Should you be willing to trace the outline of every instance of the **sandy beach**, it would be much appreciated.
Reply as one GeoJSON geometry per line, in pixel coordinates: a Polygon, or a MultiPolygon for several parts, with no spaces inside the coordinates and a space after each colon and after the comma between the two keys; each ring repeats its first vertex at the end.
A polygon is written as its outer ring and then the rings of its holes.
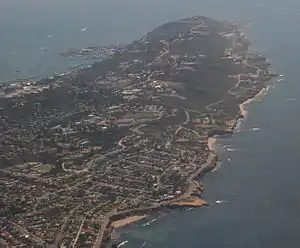
{"type": "Polygon", "coordinates": [[[266,89],[264,86],[254,97],[247,100],[239,105],[240,113],[243,115],[244,119],[247,115],[248,114],[247,105],[251,103],[257,99],[259,97],[265,94],[266,89]]]}
{"type": "Polygon", "coordinates": [[[146,215],[137,215],[135,216],[130,216],[120,220],[114,221],[110,224],[115,228],[118,228],[123,227],[127,225],[140,220],[148,216],[146,215]]]}
{"type": "Polygon", "coordinates": [[[207,203],[207,202],[197,197],[190,197],[185,199],[171,204],[170,206],[174,206],[191,207],[201,207],[208,204],[207,203]]]}
{"type": "Polygon", "coordinates": [[[214,145],[217,140],[216,137],[209,137],[207,144],[210,151],[214,151],[215,149],[214,150],[214,145]]]}

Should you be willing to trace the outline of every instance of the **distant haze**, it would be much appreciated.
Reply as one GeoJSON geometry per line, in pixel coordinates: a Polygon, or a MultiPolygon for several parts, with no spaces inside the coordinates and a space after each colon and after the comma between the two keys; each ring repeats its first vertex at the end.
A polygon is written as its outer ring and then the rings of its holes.
{"type": "MultiPolygon", "coordinates": [[[[253,7],[263,5],[274,8],[283,8],[287,2],[278,0],[267,0],[263,2],[259,0],[250,1],[245,0],[155,0],[52,0],[0,0],[0,81],[18,77],[41,76],[65,70],[73,64],[67,63],[60,58],[59,53],[71,48],[81,48],[91,45],[97,45],[127,43],[142,36],[146,32],[167,21],[194,15],[205,15],[221,19],[236,19],[244,21],[253,20],[257,14],[253,7]],[[80,32],[83,28],[87,28],[86,32],[80,32]],[[249,6],[252,6],[252,11],[248,10],[249,6]]],[[[288,5],[296,10],[299,5],[296,0],[288,0],[288,5]]],[[[268,19],[268,12],[264,18],[268,19]]]]}

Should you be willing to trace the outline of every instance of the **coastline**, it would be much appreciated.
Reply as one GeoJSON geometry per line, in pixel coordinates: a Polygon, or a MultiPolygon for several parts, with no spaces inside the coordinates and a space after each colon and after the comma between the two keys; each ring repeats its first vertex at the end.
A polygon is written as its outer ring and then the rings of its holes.
{"type": "Polygon", "coordinates": [[[217,139],[215,135],[214,135],[210,137],[209,136],[207,143],[207,145],[210,151],[215,152],[214,146],[217,141],[217,139]]]}
{"type": "Polygon", "coordinates": [[[103,239],[103,243],[110,242],[111,240],[113,231],[131,224],[146,218],[154,212],[163,209],[170,207],[171,208],[184,208],[186,207],[199,208],[210,205],[208,202],[200,198],[200,195],[203,190],[202,186],[200,186],[198,182],[194,180],[197,177],[208,172],[215,167],[218,157],[215,150],[213,147],[217,140],[217,138],[213,135],[207,139],[207,145],[210,151],[208,157],[206,161],[190,178],[189,183],[190,185],[186,191],[180,196],[176,199],[171,200],[168,202],[161,203],[156,205],[141,209],[135,209],[124,211],[126,213],[119,213],[113,214],[107,218],[107,225],[103,227],[102,231],[98,233],[110,232],[105,236],[107,237],[103,239]],[[199,196],[193,196],[195,189],[200,193],[199,196]],[[120,216],[121,218],[116,217],[120,216]]]}
{"type": "MultiPolygon", "coordinates": [[[[136,210],[128,210],[126,217],[121,218],[117,220],[111,221],[107,229],[111,227],[116,228],[121,228],[145,218],[152,212],[167,207],[201,207],[209,205],[209,203],[199,197],[192,196],[193,191],[199,187],[198,183],[195,182],[194,179],[199,176],[206,173],[212,169],[213,169],[216,164],[218,157],[214,148],[213,147],[217,140],[216,136],[212,135],[214,136],[209,137],[207,141],[207,145],[210,151],[207,160],[200,169],[193,174],[190,179],[190,186],[185,193],[184,193],[179,197],[170,201],[165,203],[159,204],[155,206],[144,209],[138,212],[141,214],[137,214],[130,216],[130,214],[136,212],[136,210]]],[[[109,217],[111,219],[118,215],[118,214],[109,217]]],[[[200,191],[202,192],[202,188],[200,191]]]]}
{"type": "Polygon", "coordinates": [[[195,165],[194,170],[190,171],[187,175],[185,184],[176,196],[172,196],[171,200],[164,199],[159,201],[153,202],[145,207],[140,207],[123,211],[116,209],[106,214],[105,215],[98,233],[95,244],[100,244],[109,242],[112,237],[112,231],[115,229],[120,228],[140,220],[155,211],[159,211],[162,209],[170,207],[201,207],[209,204],[200,198],[203,188],[198,179],[205,174],[211,171],[217,165],[218,157],[215,145],[218,137],[224,134],[231,134],[235,132],[235,128],[241,120],[241,123],[248,114],[247,105],[251,103],[268,90],[267,86],[261,81],[260,85],[254,88],[256,89],[250,95],[249,93],[240,100],[240,102],[249,97],[245,102],[239,104],[239,102],[235,102],[234,111],[230,117],[232,120],[230,124],[222,125],[221,130],[205,133],[203,141],[203,160],[195,165]]]}
{"type": "Polygon", "coordinates": [[[115,221],[114,220],[111,224],[111,226],[114,228],[120,228],[130,224],[138,221],[143,219],[147,217],[147,215],[135,215],[133,216],[132,216],[122,219],[115,221]]]}
{"type": "Polygon", "coordinates": [[[180,201],[176,202],[172,204],[169,205],[172,207],[200,207],[208,205],[208,203],[204,200],[198,197],[191,197],[184,199],[180,201]]]}
{"type": "Polygon", "coordinates": [[[252,97],[248,99],[244,102],[240,104],[239,105],[240,113],[243,117],[244,120],[247,116],[249,111],[248,112],[247,106],[253,102],[259,97],[263,96],[264,93],[267,92],[267,87],[265,86],[263,87],[262,87],[260,91],[255,95],[252,97]]]}
{"type": "MultiPolygon", "coordinates": [[[[209,203],[199,197],[192,197],[191,194],[187,195],[183,194],[185,195],[178,197],[183,199],[172,200],[172,203],[160,205],[159,209],[168,206],[179,206],[183,207],[187,206],[192,207],[200,207],[209,205],[209,203]]],[[[194,178],[202,174],[202,173],[206,173],[206,169],[210,169],[214,167],[215,162],[213,162],[219,158],[216,152],[215,145],[217,141],[217,135],[212,134],[207,140],[207,146],[210,151],[210,153],[213,157],[212,161],[210,161],[210,158],[207,159],[206,166],[201,166],[201,170],[191,179],[191,183],[194,178]]],[[[259,97],[263,95],[266,91],[266,85],[260,89],[257,94],[247,100],[239,105],[240,113],[243,117],[243,122],[248,113],[247,106],[255,101],[259,97]]],[[[138,221],[147,217],[147,215],[135,215],[130,217],[126,217],[117,221],[112,222],[111,226],[115,228],[120,228],[138,221]],[[117,223],[115,225],[112,223],[117,223]]],[[[147,211],[148,213],[158,208],[156,207],[154,208],[149,208],[147,211]]],[[[235,124],[232,131],[233,133],[235,129],[235,124]]]]}
{"type": "MultiPolygon", "coordinates": [[[[188,181],[190,185],[186,191],[180,196],[176,199],[171,200],[167,202],[160,203],[155,206],[151,206],[135,214],[136,210],[128,210],[126,217],[121,218],[114,222],[122,224],[114,226],[112,223],[111,219],[116,217],[118,214],[109,217],[110,223],[106,226],[106,230],[110,230],[110,233],[105,241],[110,242],[111,238],[112,231],[121,228],[145,218],[149,215],[155,211],[158,211],[167,207],[180,207],[178,208],[187,207],[200,207],[207,206],[210,204],[204,200],[200,198],[203,188],[199,189],[199,184],[194,179],[207,173],[213,169],[216,165],[218,160],[218,156],[215,147],[214,147],[218,137],[223,135],[218,132],[210,134],[207,138],[207,146],[209,150],[208,157],[205,163],[195,172],[190,177],[188,181]],[[196,197],[192,196],[195,191],[199,191],[199,196],[196,197]],[[130,216],[131,213],[134,216],[130,216]]],[[[249,111],[248,112],[247,106],[255,101],[259,97],[263,95],[268,91],[268,86],[261,82],[261,87],[259,87],[255,95],[250,97],[246,100],[238,105],[239,110],[237,113],[237,117],[232,125],[224,127],[224,133],[228,134],[229,133],[233,134],[237,125],[239,120],[244,121],[249,111]],[[240,115],[243,118],[239,118],[240,115]]],[[[266,81],[270,81],[271,78],[266,81]]]]}

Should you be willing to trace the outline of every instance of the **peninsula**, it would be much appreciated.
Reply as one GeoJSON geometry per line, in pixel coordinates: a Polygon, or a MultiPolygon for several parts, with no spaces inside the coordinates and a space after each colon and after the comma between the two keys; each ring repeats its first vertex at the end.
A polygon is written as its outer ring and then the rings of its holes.
{"type": "Polygon", "coordinates": [[[217,158],[208,141],[213,136],[232,132],[238,120],[243,118],[241,104],[254,97],[264,88],[271,77],[268,60],[260,54],[248,52],[249,42],[233,23],[224,23],[201,16],[197,16],[163,24],[133,43],[123,47],[113,48],[113,52],[106,51],[109,57],[86,68],[37,81],[9,82],[0,85],[0,243],[7,247],[106,247],[113,228],[143,217],[150,211],[167,206],[201,206],[207,203],[199,198],[203,188],[197,177],[213,168],[217,158]]]}

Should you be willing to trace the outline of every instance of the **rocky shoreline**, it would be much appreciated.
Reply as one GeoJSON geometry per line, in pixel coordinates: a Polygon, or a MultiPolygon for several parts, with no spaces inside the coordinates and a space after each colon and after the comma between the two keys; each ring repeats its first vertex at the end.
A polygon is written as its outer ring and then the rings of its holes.
{"type": "MultiPolygon", "coordinates": [[[[166,207],[176,208],[181,207],[188,207],[199,208],[209,206],[209,202],[207,202],[199,197],[191,196],[190,195],[183,198],[167,204],[163,204],[158,207],[157,206],[140,212],[140,215],[136,215],[132,216],[129,212],[128,215],[129,216],[113,221],[107,228],[111,234],[115,229],[122,228],[133,223],[141,220],[145,218],[155,211],[159,211],[166,207]],[[113,224],[116,222],[119,222],[123,224],[117,225],[113,224]]],[[[214,161],[210,162],[207,167],[206,167],[195,177],[204,176],[205,173],[208,173],[215,168],[218,160],[218,156],[214,148],[214,145],[217,141],[218,137],[223,135],[217,134],[218,135],[213,135],[208,139],[207,143],[212,155],[214,156],[214,161]]],[[[245,109],[245,107],[253,102],[257,97],[261,96],[265,89],[266,88],[262,88],[254,97],[247,100],[239,105],[240,109],[240,115],[244,119],[247,115],[248,112],[245,109]]],[[[231,128],[233,133],[235,129],[237,122],[231,128]]],[[[106,240],[110,240],[110,235],[109,233],[106,240]]],[[[134,209],[132,213],[135,213],[134,209]]],[[[203,188],[200,190],[204,190],[203,188]]],[[[228,134],[228,132],[225,133],[228,134]]]]}
{"type": "MultiPolygon", "coordinates": [[[[207,166],[200,171],[195,177],[191,179],[191,183],[196,178],[205,174],[214,169],[217,164],[218,156],[214,147],[214,146],[219,136],[220,138],[223,134],[234,133],[237,126],[239,119],[243,122],[246,117],[248,113],[247,106],[256,100],[261,100],[258,98],[265,94],[268,90],[269,85],[265,85],[264,83],[244,101],[238,105],[239,109],[237,113],[237,117],[233,120],[231,124],[222,131],[215,134],[212,132],[207,140],[207,146],[211,153],[210,153],[213,157],[213,161],[208,158],[207,162],[207,166]]],[[[199,197],[192,196],[189,194],[188,196],[180,197],[180,199],[175,201],[168,204],[163,204],[158,208],[149,209],[150,211],[145,212],[148,216],[152,211],[156,211],[161,209],[165,207],[199,207],[208,206],[209,203],[199,197]]],[[[272,77],[276,77],[279,75],[275,72],[264,82],[269,82],[272,77]]],[[[132,223],[140,220],[138,217],[137,219],[127,223],[126,225],[132,224],[132,223]]],[[[205,189],[201,186],[201,192],[205,189]]],[[[145,218],[146,216],[145,214],[141,219],[145,218]]],[[[121,226],[124,227],[125,225],[121,226]]],[[[231,48],[234,49],[234,47],[231,48]]]]}
{"type": "Polygon", "coordinates": [[[234,24],[219,22],[205,17],[197,16],[165,24],[148,33],[145,37],[115,51],[114,55],[87,68],[47,78],[40,81],[8,83],[0,86],[0,111],[1,125],[0,166],[0,176],[5,182],[0,221],[4,234],[10,237],[7,242],[13,245],[31,245],[55,247],[60,245],[98,248],[108,242],[113,228],[138,220],[146,214],[169,207],[182,207],[186,206],[201,207],[207,204],[200,199],[203,188],[198,179],[216,166],[218,158],[213,145],[219,135],[231,134],[239,121],[246,116],[245,105],[258,95],[272,76],[268,70],[269,64],[262,55],[248,52],[249,42],[234,24]],[[49,223],[51,231],[44,232],[44,221],[49,223]]]}

